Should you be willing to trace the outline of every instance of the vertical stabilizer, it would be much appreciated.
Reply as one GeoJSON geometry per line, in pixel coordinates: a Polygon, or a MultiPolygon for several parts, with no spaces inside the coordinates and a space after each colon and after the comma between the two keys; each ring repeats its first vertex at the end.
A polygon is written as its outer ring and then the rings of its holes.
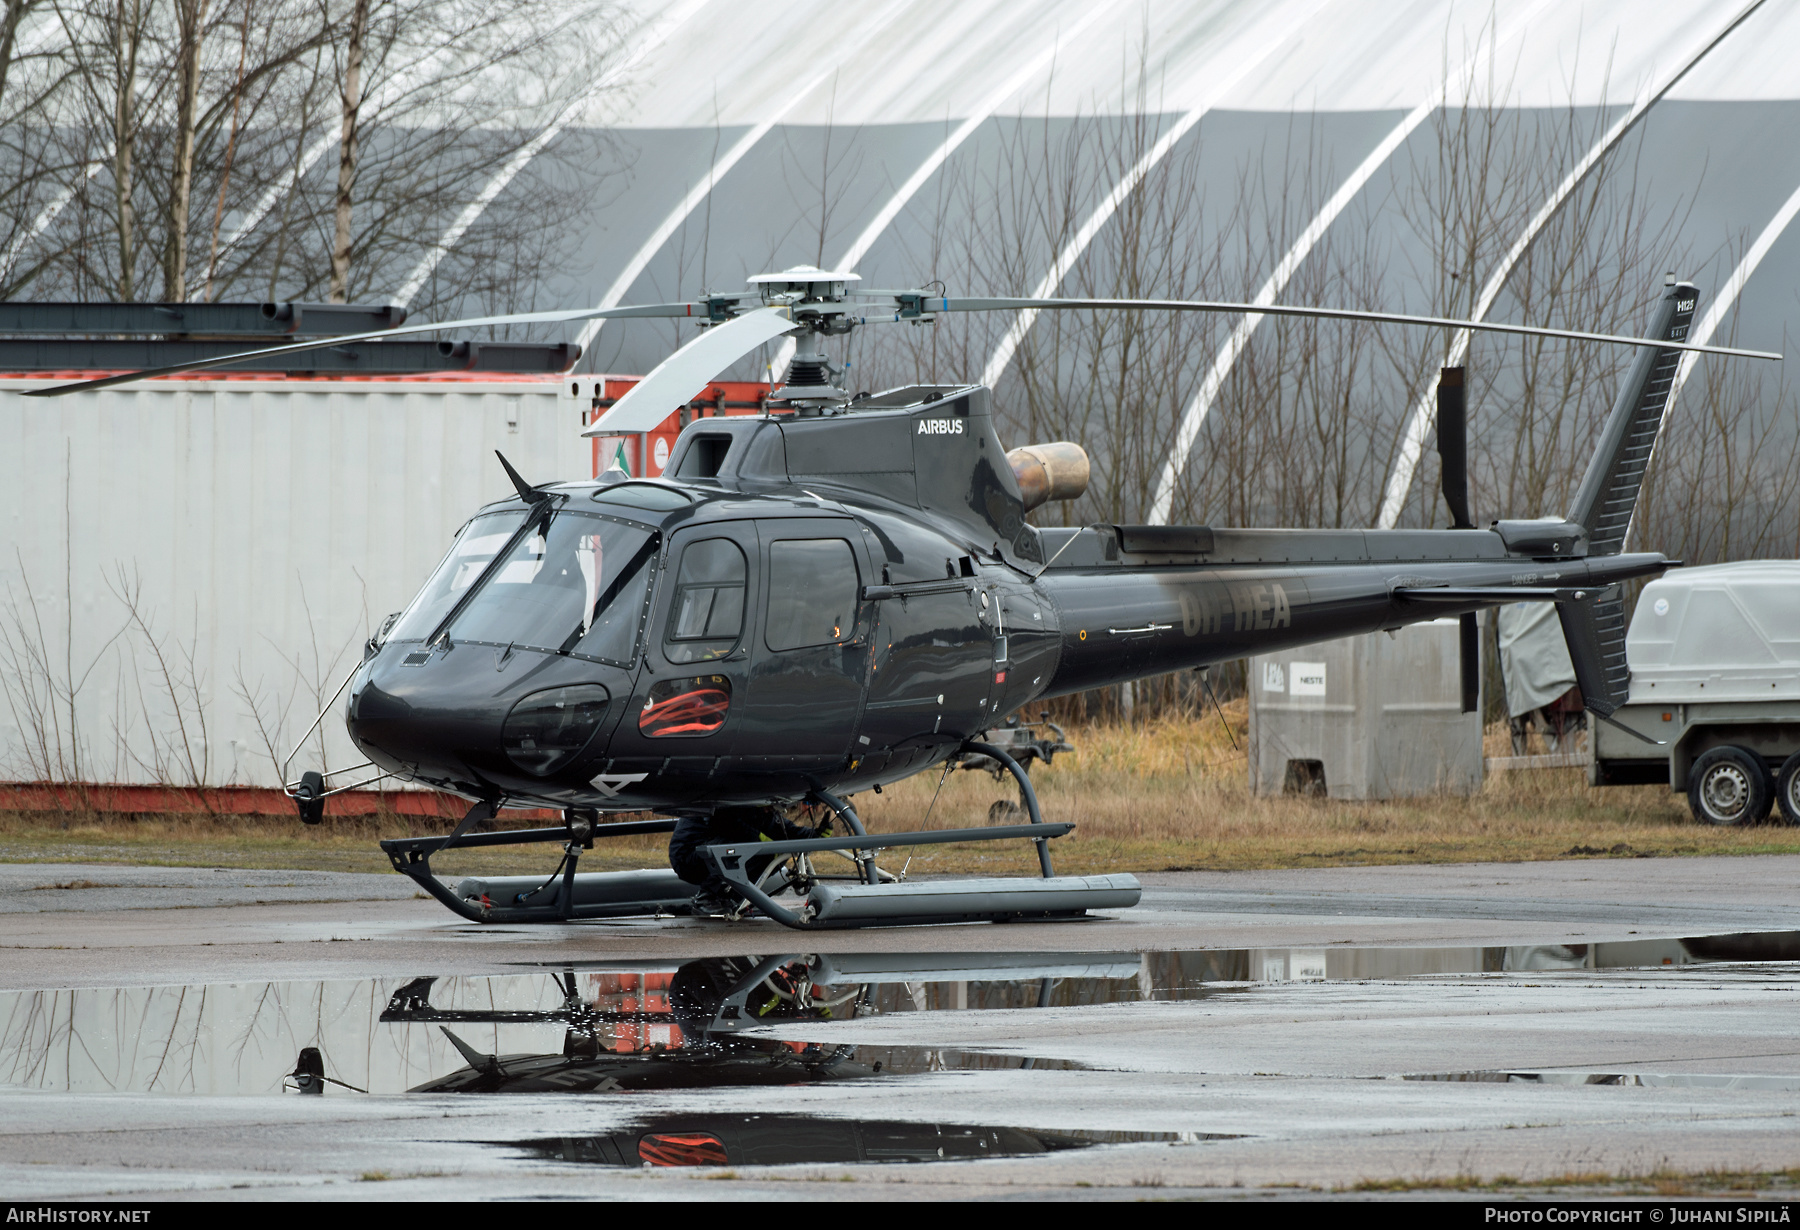
{"type": "Polygon", "coordinates": [[[1618,586],[1607,587],[1590,600],[1558,604],[1557,611],[1585,707],[1607,718],[1627,701],[1631,676],[1626,657],[1626,625],[1623,596],[1618,586]]]}
{"type": "MultiPolygon", "coordinates": [[[[1583,479],[1568,518],[1586,529],[1588,555],[1618,554],[1622,549],[1641,488],[1643,477],[1662,423],[1681,352],[1672,349],[1640,346],[1601,434],[1598,449],[1583,479]]],[[[1646,336],[1671,341],[1686,341],[1698,298],[1697,287],[1681,281],[1668,287],[1646,336]]]]}
{"type": "MultiPolygon", "coordinates": [[[[1664,416],[1682,352],[1667,348],[1640,346],[1602,431],[1598,448],[1582,481],[1568,519],[1584,527],[1589,557],[1621,553],[1664,416]]],[[[1615,585],[1586,601],[1559,604],[1558,613],[1586,707],[1603,717],[1611,715],[1627,699],[1630,677],[1625,650],[1626,624],[1622,595],[1615,585]]],[[[1682,282],[1669,285],[1645,336],[1670,341],[1686,341],[1699,296],[1694,285],[1682,282]]]]}

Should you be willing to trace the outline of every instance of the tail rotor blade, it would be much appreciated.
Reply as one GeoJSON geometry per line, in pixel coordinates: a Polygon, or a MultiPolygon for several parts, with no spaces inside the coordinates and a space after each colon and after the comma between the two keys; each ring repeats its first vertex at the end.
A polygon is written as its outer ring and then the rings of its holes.
{"type": "Polygon", "coordinates": [[[1475,529],[1469,508],[1467,458],[1467,417],[1464,367],[1443,367],[1437,392],[1438,422],[1437,426],[1438,448],[1441,460],[1441,484],[1444,497],[1452,516],[1452,529],[1475,529]]]}
{"type": "Polygon", "coordinates": [[[694,397],[725,368],[750,351],[795,327],[787,308],[758,308],[708,330],[664,360],[581,434],[586,437],[621,435],[649,431],[663,422],[674,410],[694,397]]]}
{"type": "Polygon", "coordinates": [[[1460,710],[1464,713],[1475,713],[1480,705],[1481,666],[1479,616],[1473,612],[1465,612],[1459,618],[1459,657],[1461,692],[1460,710]]]}

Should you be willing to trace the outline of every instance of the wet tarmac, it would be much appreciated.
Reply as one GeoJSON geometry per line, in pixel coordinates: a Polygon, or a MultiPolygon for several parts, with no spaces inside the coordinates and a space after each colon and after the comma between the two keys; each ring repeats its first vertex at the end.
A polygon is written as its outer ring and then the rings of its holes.
{"type": "Polygon", "coordinates": [[[15,1198],[117,1194],[425,1199],[544,1195],[658,1199],[791,1197],[792,1178],[852,1179],[864,1198],[1106,1196],[1295,1192],[1437,1177],[1782,1168],[1800,1164],[1800,908],[1791,889],[1800,860],[1770,857],[1152,877],[1144,908],[1082,923],[887,929],[826,935],[689,921],[483,931],[392,891],[398,877],[81,866],[0,867],[8,917],[0,973],[0,1194],[15,1198]]]}

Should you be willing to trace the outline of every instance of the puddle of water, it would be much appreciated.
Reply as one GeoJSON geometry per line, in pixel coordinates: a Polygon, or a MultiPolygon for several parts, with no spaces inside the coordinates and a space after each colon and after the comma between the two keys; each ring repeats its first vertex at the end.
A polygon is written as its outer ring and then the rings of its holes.
{"type": "Polygon", "coordinates": [[[799,1115],[740,1114],[660,1117],[605,1135],[569,1136],[499,1143],[541,1160],[618,1167],[652,1167],[923,1162],[1034,1155],[1108,1144],[1145,1142],[1190,1143],[1219,1137],[1203,1133],[1059,1131],[1005,1127],[832,1119],[799,1115]]]}
{"type": "Polygon", "coordinates": [[[1752,1089],[1778,1091],[1800,1090],[1800,1076],[1785,1075],[1687,1073],[1610,1073],[1606,1072],[1553,1070],[1549,1071],[1485,1071],[1408,1075],[1401,1079],[1412,1081],[1474,1083],[1525,1083],[1566,1086],[1578,1085],[1726,1089],[1752,1089]]]}
{"type": "Polygon", "coordinates": [[[1683,966],[1721,961],[1800,960],[1800,934],[1776,933],[1564,946],[1284,949],[1078,954],[785,954],[672,962],[620,962],[489,977],[263,982],[99,990],[16,992],[0,995],[0,1084],[55,1091],[122,1091],[224,1095],[271,1094],[297,1085],[339,1096],[417,1092],[598,1092],[878,1078],[949,1069],[1072,1068],[1069,1062],[906,1047],[825,1048],[744,1035],[749,1028],[901,1012],[1040,1008],[1241,994],[1256,982],[1402,978],[1430,975],[1683,966]]]}

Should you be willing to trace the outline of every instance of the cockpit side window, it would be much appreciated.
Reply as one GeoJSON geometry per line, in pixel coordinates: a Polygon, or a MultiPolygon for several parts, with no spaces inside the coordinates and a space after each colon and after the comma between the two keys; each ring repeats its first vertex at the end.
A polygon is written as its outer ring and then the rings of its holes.
{"type": "Polygon", "coordinates": [[[848,641],[856,634],[859,575],[849,542],[836,538],[780,540],[770,546],[768,615],[765,636],[769,649],[776,651],[848,641]]]}
{"type": "Polygon", "coordinates": [[[747,563],[742,549],[728,538],[711,538],[687,543],[680,558],[666,639],[666,655],[671,662],[682,663],[715,660],[729,655],[737,644],[744,622],[747,563]]]}

